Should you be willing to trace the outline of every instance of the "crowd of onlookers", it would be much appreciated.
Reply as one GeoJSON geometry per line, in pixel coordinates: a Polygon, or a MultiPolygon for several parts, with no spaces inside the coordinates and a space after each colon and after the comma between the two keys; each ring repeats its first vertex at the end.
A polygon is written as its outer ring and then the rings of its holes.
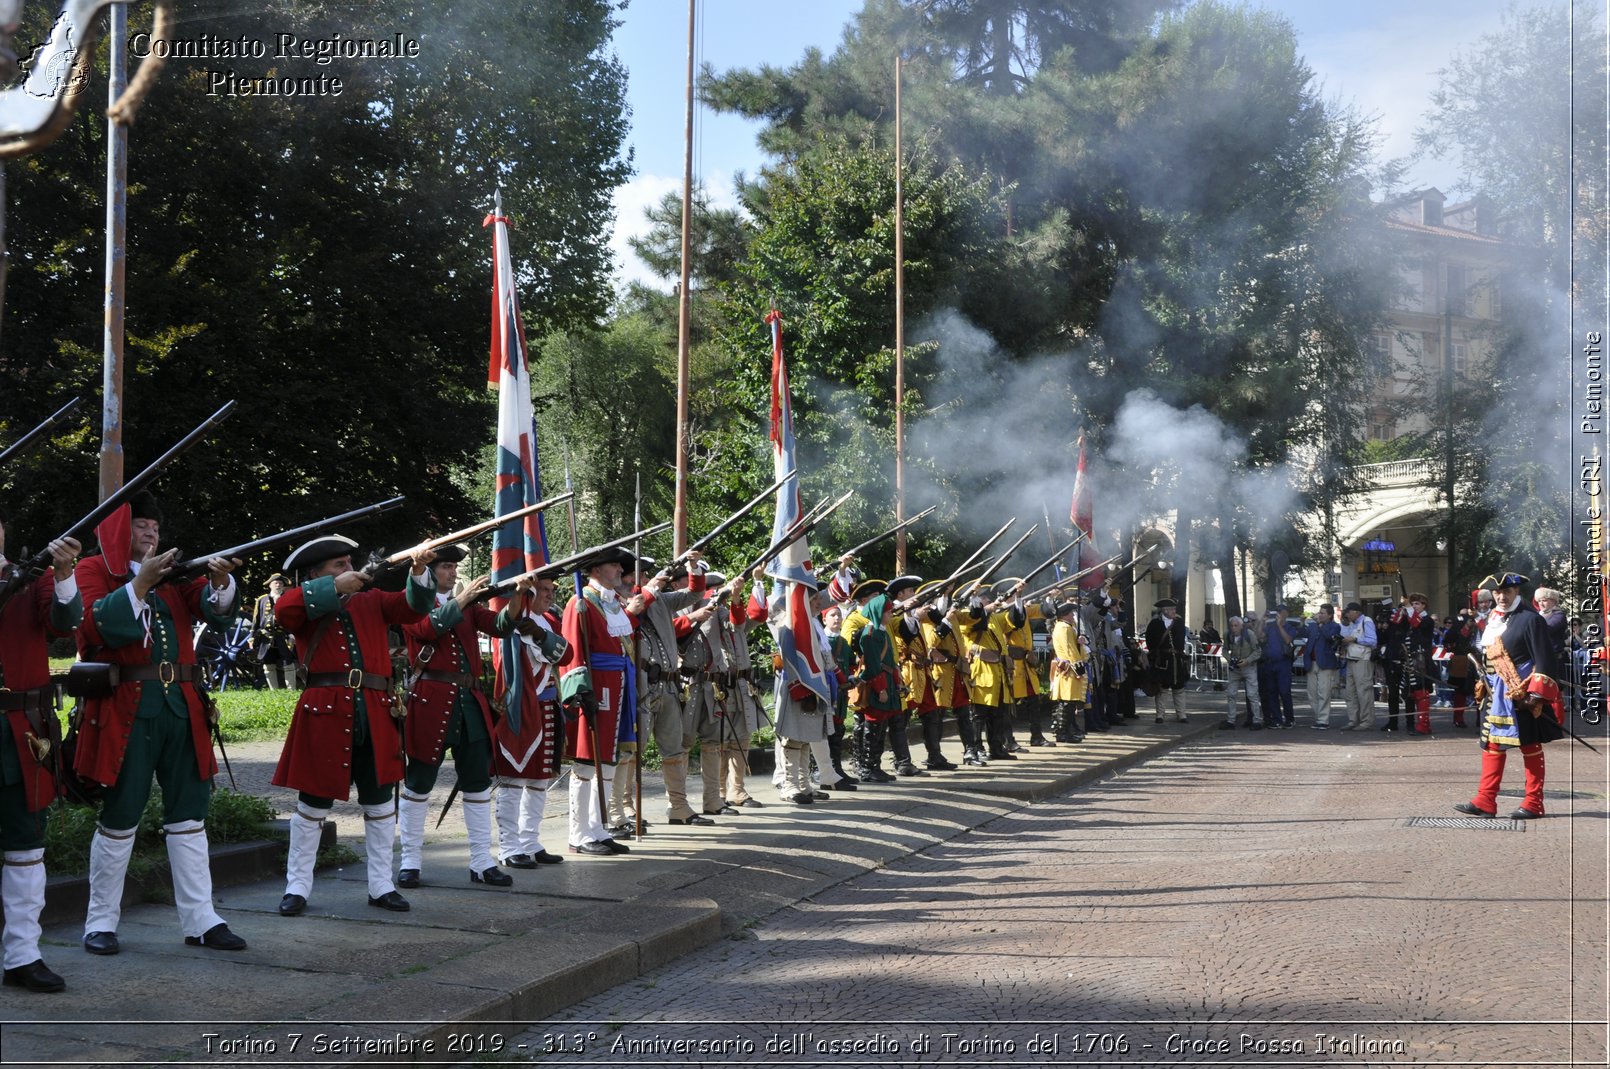
{"type": "MultiPolygon", "coordinates": [[[[1440,616],[1428,612],[1425,596],[1411,593],[1394,602],[1349,603],[1341,612],[1327,604],[1298,619],[1281,603],[1260,616],[1231,617],[1223,634],[1209,615],[1189,637],[1194,677],[1227,692],[1224,728],[1291,728],[1294,724],[1292,693],[1298,674],[1314,714],[1314,729],[1328,729],[1338,714],[1345,716],[1344,731],[1375,725],[1375,702],[1388,705],[1381,731],[1428,735],[1425,719],[1414,720],[1416,695],[1423,695],[1438,721],[1460,729],[1478,726],[1473,712],[1475,683],[1480,674],[1477,639],[1492,604],[1491,591],[1478,591],[1472,605],[1440,616]]],[[[1586,685],[1589,673],[1597,671],[1598,631],[1588,632],[1580,618],[1566,615],[1560,591],[1542,586],[1533,599],[1547,623],[1562,665],[1572,666],[1568,690],[1572,701],[1600,689],[1586,685]]]]}

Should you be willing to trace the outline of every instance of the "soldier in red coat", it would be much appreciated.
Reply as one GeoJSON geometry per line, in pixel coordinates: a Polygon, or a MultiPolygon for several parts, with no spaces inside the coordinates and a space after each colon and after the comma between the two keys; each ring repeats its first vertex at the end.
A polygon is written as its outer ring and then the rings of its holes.
{"type": "MultiPolygon", "coordinates": [[[[54,689],[49,680],[48,641],[72,634],[83,616],[73,569],[81,548],[75,539],[55,539],[48,547],[53,568],[23,587],[0,612],[0,785],[0,849],[3,853],[0,882],[4,913],[3,950],[4,984],[41,992],[63,991],[64,980],[43,964],[39,948],[40,916],[45,896],[44,837],[48,808],[58,794],[52,749],[59,740],[54,689]]],[[[0,522],[0,585],[10,580],[17,566],[5,559],[5,526],[0,522]]]]}
{"type": "Polygon", "coordinates": [[[506,706],[511,700],[519,703],[519,723],[515,724],[512,711],[498,719],[494,732],[493,767],[498,777],[497,810],[499,848],[502,864],[513,868],[534,869],[540,864],[559,864],[563,858],[544,849],[539,835],[549,788],[558,777],[563,738],[557,702],[557,671],[568,647],[559,633],[563,623],[552,609],[556,584],[550,577],[536,578],[528,596],[528,608],[516,625],[521,682],[518,694],[511,696],[506,687],[501,695],[506,706]]]}
{"type": "Polygon", "coordinates": [[[286,592],[275,607],[280,622],[293,634],[306,689],[301,694],[272,783],[299,791],[297,811],[291,816],[286,891],[278,907],[282,916],[297,916],[306,909],[322,825],[337,798],[347,799],[355,783],[364,817],[368,902],[375,907],[398,912],[411,908],[396,889],[392,876],[392,850],[397,828],[392,789],[405,775],[400,733],[394,718],[403,710],[394,707],[387,626],[415,623],[434,607],[434,583],[427,567],[434,555],[426,549],[415,552],[404,593],[368,589],[369,578],[353,569],[352,554],[358,543],[333,534],[302,545],[285,561],[284,571],[304,570],[306,579],[286,592]]]}
{"type": "Polygon", "coordinates": [[[603,826],[603,807],[594,774],[601,775],[606,792],[615,772],[617,731],[624,720],[635,742],[636,708],[636,669],[632,659],[634,621],[617,594],[625,568],[636,563],[626,550],[605,550],[583,563],[584,585],[565,607],[561,631],[569,647],[561,664],[560,700],[577,715],[566,725],[567,752],[574,759],[570,799],[570,852],[599,856],[629,853],[629,847],[614,840],[603,826]]]}
{"type": "Polygon", "coordinates": [[[427,618],[403,628],[409,659],[407,709],[404,732],[407,768],[399,803],[401,850],[398,887],[419,887],[422,849],[430,796],[448,747],[452,749],[469,845],[471,882],[503,887],[514,882],[492,859],[492,785],[491,756],[495,724],[483,687],[479,634],[507,638],[523,611],[530,580],[524,580],[502,612],[494,613],[479,601],[489,584],[489,576],[481,576],[454,596],[460,563],[469,549],[461,544],[438,550],[432,566],[436,588],[436,606],[427,618]]]}
{"type": "Polygon", "coordinates": [[[183,584],[164,584],[179,551],[157,552],[162,517],[155,499],[142,491],[97,528],[101,554],[79,561],[75,575],[86,611],[76,641],[80,662],[109,665],[110,691],[105,697],[86,697],[80,710],[76,770],[81,777],[107,786],[90,852],[90,893],[83,944],[90,954],[116,954],[123,888],[137,826],[148,799],[153,775],[162,789],[164,829],[176,901],[186,944],[226,950],[245,949],[246,941],[231,931],[214,909],[205,822],[217,768],[210,739],[210,712],[203,700],[192,637],[199,619],[222,626],[234,617],[239,600],[231,561],[215,558],[208,563],[209,575],[183,584]]]}

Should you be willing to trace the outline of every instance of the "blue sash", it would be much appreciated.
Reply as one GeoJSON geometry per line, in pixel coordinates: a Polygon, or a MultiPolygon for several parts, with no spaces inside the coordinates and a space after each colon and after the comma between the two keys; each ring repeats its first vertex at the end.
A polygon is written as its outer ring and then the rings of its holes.
{"type": "Polygon", "coordinates": [[[623,693],[618,716],[616,742],[637,742],[637,700],[635,667],[626,655],[595,652],[589,656],[589,667],[595,671],[620,671],[623,677],[623,693]]]}

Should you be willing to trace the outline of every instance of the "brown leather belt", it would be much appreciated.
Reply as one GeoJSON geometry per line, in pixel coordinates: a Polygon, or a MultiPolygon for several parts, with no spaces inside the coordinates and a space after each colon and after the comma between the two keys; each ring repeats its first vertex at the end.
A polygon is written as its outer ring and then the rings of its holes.
{"type": "MultiPolygon", "coordinates": [[[[441,672],[425,670],[421,672],[418,678],[422,681],[431,681],[476,689],[478,681],[467,672],[441,672]]],[[[375,689],[383,689],[383,684],[375,689]]]]}
{"type": "Polygon", "coordinates": [[[311,673],[307,676],[306,689],[325,687],[339,687],[352,689],[389,690],[392,678],[388,675],[379,675],[354,669],[344,672],[311,673]]]}
{"type": "Polygon", "coordinates": [[[55,689],[54,684],[22,691],[0,690],[0,711],[12,711],[16,710],[41,712],[54,709],[55,689]]]}
{"type": "Polygon", "coordinates": [[[656,664],[643,665],[645,675],[650,685],[674,681],[678,673],[674,672],[656,664]]]}
{"type": "Polygon", "coordinates": [[[1029,650],[1021,647],[1011,646],[1008,650],[1008,655],[1015,660],[1022,660],[1028,655],[1029,650]]]}
{"type": "Polygon", "coordinates": [[[977,655],[979,660],[987,664],[998,664],[1002,662],[1001,654],[997,651],[985,649],[981,649],[977,655]]]}
{"type": "Polygon", "coordinates": [[[174,662],[160,662],[152,664],[130,666],[118,665],[117,677],[120,683],[135,682],[158,681],[164,683],[195,683],[201,679],[199,666],[194,664],[181,664],[174,662]]]}

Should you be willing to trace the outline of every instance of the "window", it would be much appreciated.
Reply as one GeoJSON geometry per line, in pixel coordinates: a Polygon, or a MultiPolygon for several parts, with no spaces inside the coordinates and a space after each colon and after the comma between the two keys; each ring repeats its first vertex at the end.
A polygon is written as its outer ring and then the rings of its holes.
{"type": "Polygon", "coordinates": [[[1463,316],[1470,314],[1469,283],[1466,268],[1450,265],[1447,268],[1447,279],[1446,310],[1451,314],[1463,316]]]}
{"type": "Polygon", "coordinates": [[[1469,343],[1461,341],[1455,341],[1451,343],[1452,368],[1455,373],[1462,376],[1468,374],[1469,362],[1469,343]]]}

